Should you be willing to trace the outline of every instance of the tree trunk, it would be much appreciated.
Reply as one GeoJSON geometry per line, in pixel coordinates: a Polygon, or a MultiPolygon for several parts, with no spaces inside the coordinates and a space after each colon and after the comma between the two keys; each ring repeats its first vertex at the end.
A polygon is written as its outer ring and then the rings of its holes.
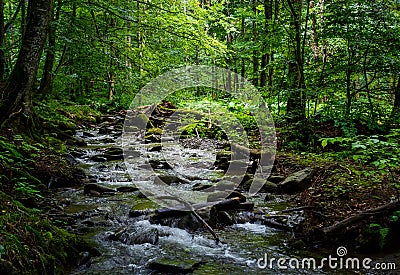
{"type": "Polygon", "coordinates": [[[397,85],[395,86],[394,97],[394,102],[392,111],[391,116],[394,120],[400,119],[400,74],[399,74],[397,82],[397,85]]]}
{"type": "Polygon", "coordinates": [[[291,47],[289,56],[290,60],[289,59],[288,79],[288,86],[290,93],[287,103],[287,114],[288,120],[293,122],[297,122],[305,119],[305,104],[306,100],[305,95],[305,86],[303,62],[301,43],[301,20],[302,4],[302,0],[287,0],[291,12],[292,20],[291,25],[294,32],[295,39],[294,42],[294,46],[291,47]]]}
{"type": "Polygon", "coordinates": [[[27,22],[25,33],[23,37],[21,46],[16,63],[7,81],[5,88],[2,90],[0,104],[0,126],[3,127],[8,120],[17,115],[21,118],[23,123],[28,127],[28,131],[33,128],[32,121],[33,112],[32,105],[32,92],[35,82],[40,61],[46,40],[46,36],[50,21],[50,13],[53,1],[45,0],[37,0],[35,1],[29,1],[28,7],[27,22]]]}
{"type": "MultiPolygon", "coordinates": [[[[257,87],[259,83],[258,84],[258,79],[259,61],[258,50],[256,49],[257,41],[257,34],[258,36],[257,29],[257,21],[255,18],[253,21],[253,41],[254,45],[253,56],[253,62],[252,60],[253,66],[253,74],[252,81],[253,85],[257,87]]],[[[257,13],[256,4],[257,4],[255,0],[252,1],[254,16],[257,17],[257,13]]]]}
{"type": "MultiPolygon", "coordinates": [[[[110,59],[110,63],[109,70],[107,74],[109,87],[108,96],[109,101],[111,101],[114,99],[115,91],[115,75],[113,71],[114,69],[114,63],[113,58],[116,58],[116,46],[114,42],[111,42],[110,45],[110,51],[112,58],[110,59]]],[[[110,27],[112,31],[113,30],[116,28],[116,19],[113,17],[111,17],[110,27]]]]}
{"type": "MultiPolygon", "coordinates": [[[[245,16],[242,15],[241,22],[241,39],[245,39],[246,28],[245,25],[245,16]]],[[[245,76],[245,59],[243,56],[241,59],[241,71],[240,73],[242,78],[246,77],[245,76]]],[[[240,1],[241,6],[243,6],[243,0],[240,1]]]]}
{"type": "Polygon", "coordinates": [[[5,32],[4,13],[4,1],[1,0],[0,3],[0,81],[3,81],[5,72],[5,61],[4,44],[5,32]]]}
{"type": "MultiPolygon", "coordinates": [[[[21,0],[21,30],[22,38],[24,37],[26,29],[27,21],[26,6],[26,2],[25,0],[21,0]]],[[[27,8],[29,9],[29,7],[27,8]]],[[[29,12],[29,10],[27,11],[29,12]]]]}
{"type": "MultiPolygon", "coordinates": [[[[48,47],[46,51],[46,58],[42,76],[38,93],[43,98],[52,92],[53,85],[54,74],[53,70],[55,59],[56,34],[56,27],[51,25],[50,24],[48,32],[48,47]]],[[[56,23],[59,19],[61,10],[61,0],[58,0],[57,12],[54,19],[56,23]]],[[[54,4],[51,10],[51,17],[54,18],[54,4]]]]}
{"type": "Polygon", "coordinates": [[[272,19],[272,1],[270,0],[264,0],[264,8],[265,26],[264,24],[266,38],[264,39],[263,46],[263,53],[261,61],[261,68],[260,83],[260,87],[265,87],[267,84],[267,71],[268,73],[267,67],[270,61],[270,56],[272,55],[268,46],[267,40],[270,34],[268,33],[269,31],[269,23],[272,19]]]}

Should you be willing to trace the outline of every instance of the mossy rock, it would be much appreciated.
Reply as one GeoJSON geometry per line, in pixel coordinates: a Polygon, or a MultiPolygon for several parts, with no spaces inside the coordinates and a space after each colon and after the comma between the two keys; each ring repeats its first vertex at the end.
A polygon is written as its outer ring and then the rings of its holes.
{"type": "Polygon", "coordinates": [[[58,127],[59,129],[64,131],[68,130],[73,132],[74,133],[75,133],[77,126],[76,124],[70,121],[58,121],[58,127]]]}
{"type": "Polygon", "coordinates": [[[163,134],[163,130],[160,128],[150,128],[152,129],[147,129],[146,131],[146,135],[161,135],[163,134]]]}

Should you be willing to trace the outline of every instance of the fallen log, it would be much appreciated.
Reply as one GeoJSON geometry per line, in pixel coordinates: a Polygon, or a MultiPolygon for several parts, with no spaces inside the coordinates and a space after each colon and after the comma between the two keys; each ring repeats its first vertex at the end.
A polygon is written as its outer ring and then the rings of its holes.
{"type": "Polygon", "coordinates": [[[265,225],[269,227],[285,231],[289,232],[293,231],[292,229],[289,225],[275,221],[274,219],[268,219],[268,217],[259,216],[255,218],[261,221],[263,225],[265,225]]]}
{"type": "Polygon", "coordinates": [[[287,209],[281,211],[282,213],[297,212],[295,211],[310,210],[315,208],[312,206],[304,206],[300,207],[287,209]]]}
{"type": "Polygon", "coordinates": [[[322,232],[325,234],[332,234],[342,230],[343,229],[361,220],[367,216],[383,213],[384,213],[397,210],[400,206],[400,201],[395,201],[397,202],[392,202],[376,208],[366,210],[362,212],[351,217],[345,219],[333,225],[322,228],[322,232]]]}

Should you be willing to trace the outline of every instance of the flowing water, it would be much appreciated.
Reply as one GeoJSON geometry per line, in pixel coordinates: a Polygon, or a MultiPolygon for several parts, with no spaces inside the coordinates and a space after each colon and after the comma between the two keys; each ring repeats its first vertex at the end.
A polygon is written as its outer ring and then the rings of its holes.
{"type": "MultiPolygon", "coordinates": [[[[173,220],[162,224],[151,223],[147,216],[128,215],[132,211],[141,210],[150,212],[160,207],[155,203],[141,196],[139,191],[108,193],[93,195],[84,194],[84,190],[71,188],[58,191],[59,200],[68,200],[64,210],[74,218],[76,224],[68,229],[85,237],[99,248],[101,256],[92,257],[75,270],[73,274],[97,274],[105,272],[112,274],[154,274],[150,262],[166,265],[166,268],[179,267],[186,271],[190,270],[195,274],[224,274],[228,272],[232,274],[327,274],[320,270],[277,269],[276,263],[272,268],[260,269],[257,265],[257,260],[267,255],[268,259],[284,257],[304,257],[304,252],[290,249],[288,245],[291,235],[264,225],[259,222],[251,222],[252,212],[243,212],[238,214],[233,225],[220,227],[215,230],[222,242],[217,244],[211,234],[200,226],[191,228],[191,219],[173,220]]],[[[137,180],[145,180],[145,170],[137,170],[137,179],[134,171],[128,174],[123,159],[110,160],[95,158],[110,149],[122,146],[122,140],[117,131],[112,129],[104,134],[96,128],[79,132],[77,136],[87,141],[87,146],[74,148],[71,152],[80,166],[86,171],[88,182],[115,189],[119,187],[134,187],[137,180]]],[[[160,152],[154,151],[150,157],[155,159],[160,166],[166,158],[178,176],[184,176],[186,180],[178,188],[189,189],[194,185],[213,183],[223,174],[211,168],[215,158],[214,146],[208,145],[195,148],[171,143],[169,148],[163,150],[163,158],[160,158],[160,152]]],[[[257,210],[271,214],[291,206],[287,202],[288,197],[275,195],[265,203],[265,194],[248,199],[254,202],[257,210]]],[[[161,175],[171,173],[171,169],[162,168],[158,170],[161,175]]],[[[138,157],[137,167],[141,166],[138,157]]],[[[152,143],[148,146],[158,146],[152,143]]]]}

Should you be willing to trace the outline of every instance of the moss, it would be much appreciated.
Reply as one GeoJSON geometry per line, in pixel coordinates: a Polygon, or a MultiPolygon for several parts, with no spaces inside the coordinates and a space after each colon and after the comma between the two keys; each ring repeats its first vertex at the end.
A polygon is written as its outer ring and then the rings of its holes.
{"type": "Polygon", "coordinates": [[[152,129],[148,129],[146,132],[146,135],[153,135],[151,134],[158,135],[162,135],[163,131],[162,129],[158,128],[150,128],[152,129]]]}
{"type": "Polygon", "coordinates": [[[4,261],[11,263],[20,274],[63,273],[67,266],[76,264],[78,257],[78,249],[88,246],[73,235],[64,230],[57,228],[51,221],[44,219],[37,212],[27,208],[13,198],[0,191],[0,242],[4,248],[1,257],[4,261]]]}
{"type": "Polygon", "coordinates": [[[154,209],[158,209],[160,206],[156,203],[151,200],[147,199],[136,198],[134,203],[132,207],[132,210],[143,210],[154,209]]]}

